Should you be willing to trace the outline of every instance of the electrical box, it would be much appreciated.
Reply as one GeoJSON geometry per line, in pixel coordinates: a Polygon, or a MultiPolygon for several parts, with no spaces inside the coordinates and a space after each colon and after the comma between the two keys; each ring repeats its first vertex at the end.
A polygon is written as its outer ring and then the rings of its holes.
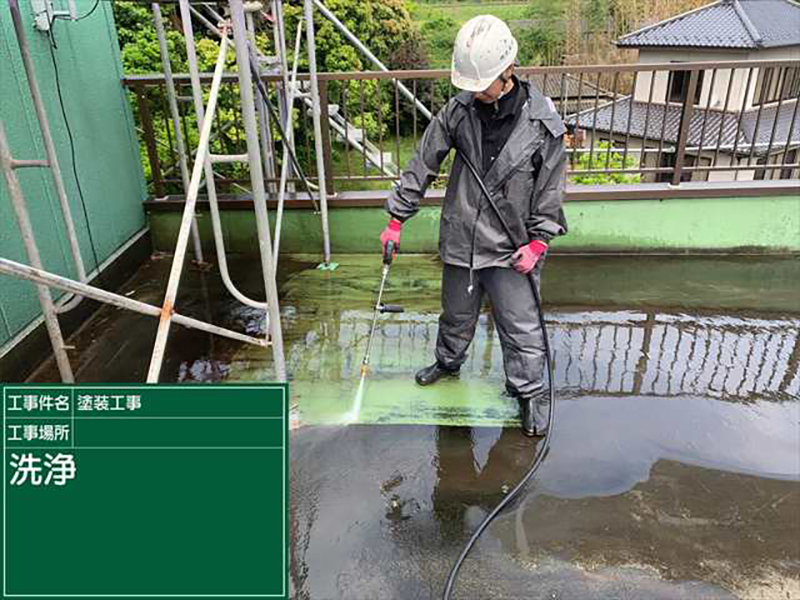
{"type": "Polygon", "coordinates": [[[34,25],[37,30],[44,31],[49,31],[52,23],[56,17],[74,20],[78,19],[76,4],[75,0],[66,0],[67,10],[57,10],[54,6],[53,0],[30,0],[30,4],[33,12],[35,21],[34,25]]]}

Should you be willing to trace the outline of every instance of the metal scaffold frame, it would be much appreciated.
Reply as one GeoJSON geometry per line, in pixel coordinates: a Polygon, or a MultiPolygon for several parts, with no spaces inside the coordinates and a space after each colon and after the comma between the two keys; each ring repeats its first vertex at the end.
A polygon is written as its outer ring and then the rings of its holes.
{"type": "MultiPolygon", "coordinates": [[[[172,322],[247,343],[272,347],[277,380],[287,381],[276,280],[282,221],[289,177],[298,176],[321,218],[323,262],[319,268],[332,268],[328,208],[319,83],[317,73],[314,15],[315,8],[382,71],[387,69],[319,0],[304,0],[303,13],[298,22],[291,73],[288,66],[282,0],[271,0],[274,40],[281,80],[277,87],[278,111],[274,108],[262,78],[261,64],[269,60],[257,52],[254,14],[262,10],[262,3],[229,0],[227,17],[220,16],[211,5],[185,0],[177,0],[186,46],[193,104],[200,134],[191,169],[187,144],[180,126],[179,95],[174,81],[160,4],[154,1],[151,6],[164,74],[171,129],[177,147],[178,165],[186,199],[162,307],[153,306],[89,285],[52,138],[23,29],[18,0],[9,0],[14,26],[46,153],[45,160],[20,160],[13,157],[0,121],[0,166],[7,184],[30,265],[0,258],[0,273],[36,282],[39,300],[62,381],[75,381],[56,314],[74,308],[84,297],[160,318],[146,381],[158,382],[172,322]],[[200,188],[206,187],[217,263],[225,289],[239,302],[265,312],[265,339],[250,336],[175,313],[175,305],[190,235],[196,262],[204,263],[195,212],[200,188]],[[265,301],[251,299],[237,288],[229,273],[215,181],[215,163],[246,162],[249,167],[265,296],[265,301]],[[15,169],[35,167],[51,169],[79,282],[47,271],[43,267],[21,187],[15,169]],[[243,126],[248,150],[243,154],[213,154],[210,148],[211,134],[227,53],[231,47],[235,50],[243,126]],[[312,112],[317,184],[309,182],[296,158],[292,115],[296,99],[312,112]],[[208,98],[205,106],[191,20],[195,18],[220,40],[220,49],[208,98]],[[296,78],[304,23],[310,75],[308,89],[301,89],[296,78]],[[266,199],[266,179],[278,199],[274,244],[272,240],[266,199]],[[273,127],[281,133],[282,157],[278,182],[272,135],[273,127]],[[57,305],[50,294],[51,286],[74,295],[57,305]]],[[[401,82],[392,83],[428,117],[430,113],[401,82]]],[[[358,145],[358,141],[345,135],[345,143],[358,145]]]]}
{"type": "Polygon", "coordinates": [[[175,323],[250,344],[272,347],[276,379],[286,381],[286,371],[273,255],[266,201],[264,179],[267,157],[261,150],[268,145],[259,143],[259,132],[263,141],[269,130],[268,114],[262,105],[259,111],[261,131],[257,128],[251,69],[253,49],[249,46],[247,20],[242,0],[230,0],[230,19],[218,23],[221,44],[207,105],[203,107],[188,0],[181,0],[180,5],[184,23],[190,65],[195,65],[192,76],[194,102],[201,133],[191,174],[179,127],[179,114],[159,5],[154,2],[152,7],[168,86],[168,101],[180,156],[182,180],[186,191],[186,200],[163,304],[159,308],[87,284],[66,193],[55,156],[55,150],[38,90],[17,0],[9,0],[15,30],[44,141],[47,159],[15,159],[8,144],[4,127],[0,121],[0,169],[4,176],[30,265],[0,258],[0,273],[21,278],[36,283],[40,304],[61,378],[67,384],[75,380],[56,313],[57,309],[50,292],[51,287],[76,295],[64,308],[71,308],[84,297],[159,318],[158,329],[147,377],[147,382],[158,382],[171,324],[175,323]],[[217,253],[226,287],[240,301],[265,311],[266,323],[266,338],[257,338],[176,313],[174,308],[190,234],[194,237],[196,258],[203,260],[196,228],[195,208],[203,174],[210,199],[214,194],[212,162],[243,161],[249,163],[259,239],[259,245],[266,302],[256,302],[239,293],[229,278],[221,232],[215,229],[217,253]],[[51,168],[79,277],[79,282],[44,270],[16,169],[51,168]],[[228,29],[233,33],[247,150],[245,155],[223,156],[211,154],[209,144],[212,125],[229,46],[228,29]]]}

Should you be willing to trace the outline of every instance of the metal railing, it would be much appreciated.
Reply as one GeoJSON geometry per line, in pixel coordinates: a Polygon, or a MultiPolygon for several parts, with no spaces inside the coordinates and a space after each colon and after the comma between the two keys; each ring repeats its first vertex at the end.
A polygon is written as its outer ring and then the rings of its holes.
{"type": "MultiPolygon", "coordinates": [[[[517,73],[549,96],[569,129],[566,138],[572,183],[642,183],[658,181],[679,185],[683,181],[737,181],[753,179],[800,179],[800,60],[774,60],[519,68],[517,73]]],[[[427,112],[436,113],[455,92],[446,70],[322,73],[318,75],[325,184],[329,193],[345,190],[388,188],[415,149],[428,121],[427,112]],[[400,90],[396,82],[402,82],[408,90],[400,90]]],[[[158,118],[166,121],[168,114],[157,106],[164,103],[164,75],[127,76],[123,82],[135,95],[153,192],[158,198],[178,189],[177,158],[168,135],[156,135],[158,118]]],[[[310,110],[301,110],[296,121],[295,139],[304,170],[316,181],[316,156],[310,110]]],[[[233,117],[228,124],[218,117],[215,127],[217,144],[234,154],[241,148],[241,136],[233,117]]],[[[244,173],[219,168],[216,181],[230,192],[241,191],[248,180],[244,173]]],[[[221,93],[221,115],[236,114],[235,94],[221,93]]],[[[261,77],[271,94],[284,84],[279,75],[261,77]]],[[[186,140],[196,138],[191,119],[183,119],[186,140]]],[[[222,86],[237,85],[234,75],[225,75],[222,86]]],[[[297,75],[302,94],[309,75],[297,75]]],[[[179,86],[186,83],[186,75],[173,77],[179,86]]],[[[273,144],[281,144],[280,135],[273,135],[273,144]]],[[[267,184],[276,184],[277,177],[267,178],[267,184]]],[[[447,160],[441,175],[446,177],[447,160]]]]}

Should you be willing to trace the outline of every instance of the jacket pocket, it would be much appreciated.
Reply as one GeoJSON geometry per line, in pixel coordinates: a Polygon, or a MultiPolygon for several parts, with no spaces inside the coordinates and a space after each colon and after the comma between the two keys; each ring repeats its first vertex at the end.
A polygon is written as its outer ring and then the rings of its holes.
{"type": "Polygon", "coordinates": [[[535,169],[531,160],[527,160],[522,165],[518,166],[507,180],[503,189],[505,197],[513,203],[522,203],[527,204],[533,193],[535,182],[535,169]]]}

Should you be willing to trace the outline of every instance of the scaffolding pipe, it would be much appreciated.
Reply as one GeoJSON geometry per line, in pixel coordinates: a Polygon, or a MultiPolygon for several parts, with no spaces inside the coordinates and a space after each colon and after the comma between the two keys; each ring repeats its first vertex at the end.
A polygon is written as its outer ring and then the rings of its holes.
{"type": "MultiPolygon", "coordinates": [[[[259,97],[259,101],[256,109],[258,117],[261,145],[262,158],[264,163],[264,169],[267,173],[267,177],[272,181],[275,177],[275,168],[274,155],[272,151],[273,145],[273,141],[269,124],[269,113],[259,87],[258,91],[259,97]]],[[[256,49],[256,43],[255,26],[253,16],[254,10],[260,10],[255,8],[246,12],[246,24],[253,48],[256,49]]],[[[207,19],[201,17],[201,20],[211,32],[219,36],[221,35],[218,29],[212,26],[207,19]]],[[[213,8],[207,5],[203,5],[206,10],[217,20],[223,19],[213,8]]],[[[270,192],[273,193],[274,183],[269,183],[270,192]]],[[[194,9],[191,10],[200,17],[200,13],[194,9]]],[[[260,69],[258,73],[260,76],[260,69]]]]}
{"type": "Polygon", "coordinates": [[[327,203],[325,169],[322,141],[320,99],[317,72],[315,38],[313,18],[313,11],[314,5],[313,0],[305,0],[304,4],[305,14],[311,91],[315,147],[322,227],[323,239],[323,261],[327,267],[330,263],[330,245],[327,203]]]}
{"type": "MultiPolygon", "coordinates": [[[[257,93],[258,101],[256,105],[256,111],[258,119],[261,145],[261,153],[263,162],[263,166],[268,179],[274,180],[276,173],[273,149],[273,141],[269,119],[270,119],[269,112],[266,106],[266,102],[262,95],[261,87],[257,87],[257,93]]],[[[245,15],[247,30],[249,34],[252,48],[257,53],[255,25],[253,15],[253,10],[248,10],[245,15]]],[[[268,183],[270,193],[274,192],[274,183],[268,183]]],[[[257,74],[260,78],[260,68],[257,74]]]]}
{"type": "MultiPolygon", "coordinates": [[[[0,168],[3,172],[22,238],[30,264],[37,268],[42,270],[42,263],[27,209],[18,178],[12,167],[12,157],[2,121],[0,121],[0,168]]],[[[46,326],[62,381],[66,383],[74,383],[74,376],[66,351],[63,337],[56,314],[56,309],[49,288],[43,285],[37,285],[37,291],[46,326]]]]}
{"type": "MultiPolygon", "coordinates": [[[[292,128],[292,115],[293,109],[292,105],[289,101],[289,89],[288,62],[286,52],[286,39],[285,24],[283,10],[283,0],[272,0],[273,18],[275,22],[274,33],[276,38],[275,43],[279,51],[278,57],[281,63],[282,85],[282,90],[279,86],[279,94],[281,122],[285,131],[287,131],[292,128]]],[[[291,164],[289,167],[291,176],[296,176],[295,170],[291,164]]],[[[293,152],[295,151],[293,136],[290,145],[293,152]]],[[[292,182],[288,188],[294,193],[295,187],[292,182]]],[[[303,20],[301,17],[298,21],[298,29],[303,20]]],[[[278,256],[276,252],[276,266],[278,256]]],[[[286,143],[285,137],[283,142],[286,143]]]]}
{"type": "MultiPolygon", "coordinates": [[[[282,139],[286,139],[287,135],[282,123],[280,115],[276,114],[266,94],[266,89],[260,77],[258,62],[253,51],[250,62],[252,74],[255,76],[255,82],[259,92],[260,97],[264,99],[266,107],[277,127],[281,135],[282,139]]],[[[315,211],[319,210],[315,199],[311,191],[319,188],[308,181],[300,166],[295,154],[292,148],[290,148],[289,156],[291,161],[291,166],[300,178],[313,205],[314,205],[315,211]]],[[[206,5],[202,5],[216,18],[218,14],[206,5]]]]}
{"type": "MultiPolygon", "coordinates": [[[[261,310],[267,310],[267,303],[253,300],[240,292],[231,279],[228,267],[214,178],[213,167],[210,156],[210,151],[208,148],[203,163],[205,178],[205,184],[211,217],[216,254],[221,278],[227,290],[240,302],[248,306],[261,310]]],[[[193,98],[198,127],[205,127],[205,109],[203,105],[203,96],[200,82],[191,16],[190,7],[188,0],[180,0],[180,9],[186,43],[187,61],[193,94],[193,98]]],[[[220,34],[220,39],[228,43],[228,36],[220,34]]],[[[209,121],[213,121],[213,113],[210,113],[209,121]]]]}
{"type": "MultiPolygon", "coordinates": [[[[74,260],[78,277],[82,282],[86,282],[88,278],[86,273],[63,179],[45,108],[43,103],[23,26],[20,12],[17,0],[9,0],[10,11],[31,97],[36,114],[44,146],[47,162],[50,168],[64,221],[70,250],[74,260]]],[[[66,312],[77,306],[81,301],[81,297],[75,297],[55,310],[59,312],[66,312]]]]}
{"type": "Polygon", "coordinates": [[[231,163],[246,162],[250,159],[247,154],[226,155],[210,154],[209,153],[209,157],[212,163],[231,163]]]}
{"type": "Polygon", "coordinates": [[[298,23],[293,61],[291,84],[287,87],[288,91],[286,136],[283,142],[283,151],[276,218],[274,246],[273,254],[277,265],[279,258],[279,253],[282,222],[287,186],[287,180],[289,165],[288,153],[289,147],[293,147],[294,139],[292,119],[299,61],[299,57],[303,20],[301,19],[298,23]]]}
{"type": "MultiPolygon", "coordinates": [[[[332,22],[335,27],[360,51],[376,66],[383,71],[390,71],[332,12],[319,0],[312,0],[323,15],[332,22]]],[[[424,116],[430,120],[432,118],[432,114],[424,104],[418,100],[414,94],[400,81],[393,79],[392,81],[395,85],[405,97],[416,104],[417,108],[424,116]]]]}
{"type": "MultiPolygon", "coordinates": [[[[215,26],[200,12],[196,9],[190,5],[190,10],[207,29],[219,37],[222,35],[219,29],[215,26]]],[[[209,9],[209,7],[204,5],[204,7],[212,12],[219,22],[223,19],[218,15],[209,9]]]]}
{"type": "Polygon", "coordinates": [[[36,167],[45,168],[49,168],[49,162],[46,160],[11,160],[11,166],[13,169],[24,168],[31,168],[36,167]]]}
{"type": "MultiPolygon", "coordinates": [[[[280,62],[280,69],[282,77],[283,90],[279,95],[279,107],[284,127],[288,129],[291,125],[291,113],[288,102],[289,84],[288,69],[288,62],[286,54],[286,48],[285,25],[283,11],[282,0],[272,0],[272,12],[274,23],[273,29],[275,46],[278,52],[278,58],[280,62]]],[[[300,18],[298,23],[303,22],[300,18]]]]}
{"type": "MultiPolygon", "coordinates": [[[[190,178],[185,148],[182,134],[180,130],[180,115],[177,104],[176,93],[169,55],[169,51],[164,28],[161,10],[159,3],[153,2],[152,7],[156,32],[159,43],[160,52],[165,78],[166,93],[177,147],[184,194],[188,193],[190,178]]],[[[196,214],[192,221],[191,231],[193,242],[195,259],[199,264],[204,262],[196,214]]]]}
{"type": "MultiPolygon", "coordinates": [[[[46,271],[6,259],[0,258],[0,273],[25,279],[46,286],[52,287],[120,308],[130,310],[148,316],[159,317],[162,311],[159,307],[69,279],[46,271]]],[[[176,324],[239,341],[260,346],[268,345],[264,339],[252,337],[241,333],[207,323],[203,321],[175,313],[172,318],[176,324]]]]}
{"type": "Polygon", "coordinates": [[[247,41],[243,3],[242,0],[230,0],[233,35],[236,53],[243,122],[245,130],[247,151],[250,156],[250,174],[266,298],[268,306],[268,329],[272,343],[275,372],[278,381],[287,381],[286,375],[278,297],[275,275],[264,182],[255,114],[255,107],[251,69],[251,56],[247,41]]]}
{"type": "MultiPolygon", "coordinates": [[[[210,166],[208,159],[208,144],[221,82],[228,45],[228,38],[224,34],[221,39],[221,46],[215,69],[206,113],[209,117],[203,120],[198,147],[177,240],[175,254],[172,264],[164,302],[161,311],[158,329],[147,377],[147,383],[157,383],[164,357],[170,326],[174,316],[173,312],[184,261],[186,248],[204,166],[210,166]]],[[[182,9],[187,6],[185,0],[181,4],[182,9]]]]}

